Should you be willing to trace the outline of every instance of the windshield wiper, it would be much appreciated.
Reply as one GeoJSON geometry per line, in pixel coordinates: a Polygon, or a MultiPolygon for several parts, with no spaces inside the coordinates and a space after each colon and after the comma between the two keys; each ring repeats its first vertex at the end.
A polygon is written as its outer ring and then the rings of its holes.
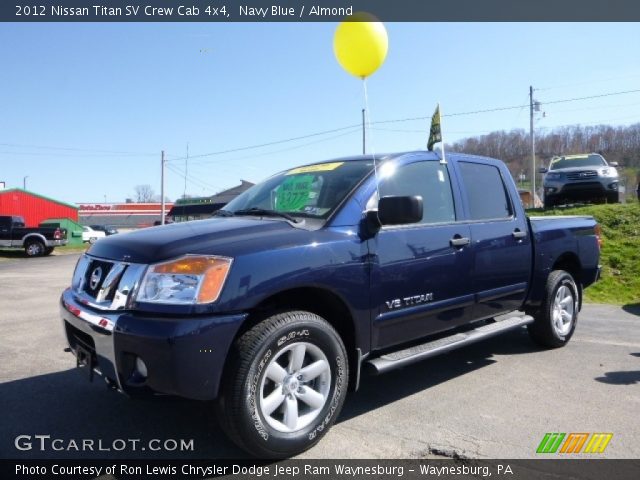
{"type": "Polygon", "coordinates": [[[226,210],[220,209],[222,210],[218,210],[212,213],[212,216],[216,216],[229,217],[234,215],[234,212],[233,212],[226,210]]]}
{"type": "Polygon", "coordinates": [[[292,215],[282,212],[274,210],[265,209],[254,207],[247,209],[241,209],[234,212],[235,215],[246,215],[267,216],[271,216],[284,218],[290,221],[295,223],[299,223],[299,220],[295,219],[292,215]]]}

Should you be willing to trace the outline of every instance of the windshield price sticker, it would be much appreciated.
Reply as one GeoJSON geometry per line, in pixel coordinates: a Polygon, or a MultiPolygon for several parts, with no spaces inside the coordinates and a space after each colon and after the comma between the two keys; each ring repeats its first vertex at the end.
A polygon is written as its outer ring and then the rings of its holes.
{"type": "Polygon", "coordinates": [[[305,208],[310,198],[314,179],[314,175],[296,175],[288,178],[281,184],[277,191],[276,198],[276,209],[279,211],[299,211],[305,208]]]}

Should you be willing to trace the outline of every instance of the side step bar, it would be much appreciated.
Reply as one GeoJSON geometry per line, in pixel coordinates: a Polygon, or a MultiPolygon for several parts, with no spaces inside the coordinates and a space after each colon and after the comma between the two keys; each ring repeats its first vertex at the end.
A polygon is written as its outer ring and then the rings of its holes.
{"type": "Polygon", "coordinates": [[[376,358],[365,361],[365,365],[372,367],[373,373],[378,374],[438,355],[505,332],[531,323],[535,320],[529,315],[509,317],[499,321],[481,326],[469,331],[454,334],[450,336],[401,350],[388,353],[376,358]]]}

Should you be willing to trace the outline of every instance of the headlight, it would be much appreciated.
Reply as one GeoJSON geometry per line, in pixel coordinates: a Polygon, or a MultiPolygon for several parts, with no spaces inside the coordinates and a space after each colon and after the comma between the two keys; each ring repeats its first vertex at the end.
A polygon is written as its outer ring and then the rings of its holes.
{"type": "Polygon", "coordinates": [[[561,178],[562,174],[560,173],[549,172],[548,174],[547,172],[545,179],[550,180],[558,180],[561,178]]]}
{"type": "Polygon", "coordinates": [[[233,260],[225,257],[188,255],[171,261],[152,265],[147,269],[138,292],[136,300],[142,302],[177,304],[201,304],[214,302],[218,299],[233,260]]]}
{"type": "Polygon", "coordinates": [[[600,174],[605,177],[615,177],[617,176],[617,172],[615,169],[605,168],[601,170],[600,174]]]}

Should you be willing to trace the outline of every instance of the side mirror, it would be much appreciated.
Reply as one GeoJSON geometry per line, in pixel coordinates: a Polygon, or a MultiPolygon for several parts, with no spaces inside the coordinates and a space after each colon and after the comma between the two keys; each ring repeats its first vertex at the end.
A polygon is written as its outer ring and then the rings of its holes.
{"type": "Polygon", "coordinates": [[[421,196],[386,196],[379,199],[378,212],[378,216],[382,225],[396,225],[416,223],[422,220],[423,212],[423,200],[421,196]]]}
{"type": "Polygon", "coordinates": [[[538,171],[542,174],[546,174],[548,171],[549,170],[545,167],[540,167],[538,171]]]}
{"type": "Polygon", "coordinates": [[[612,162],[608,164],[610,165],[608,166],[615,167],[619,167],[619,163],[617,162],[612,162]]]}

